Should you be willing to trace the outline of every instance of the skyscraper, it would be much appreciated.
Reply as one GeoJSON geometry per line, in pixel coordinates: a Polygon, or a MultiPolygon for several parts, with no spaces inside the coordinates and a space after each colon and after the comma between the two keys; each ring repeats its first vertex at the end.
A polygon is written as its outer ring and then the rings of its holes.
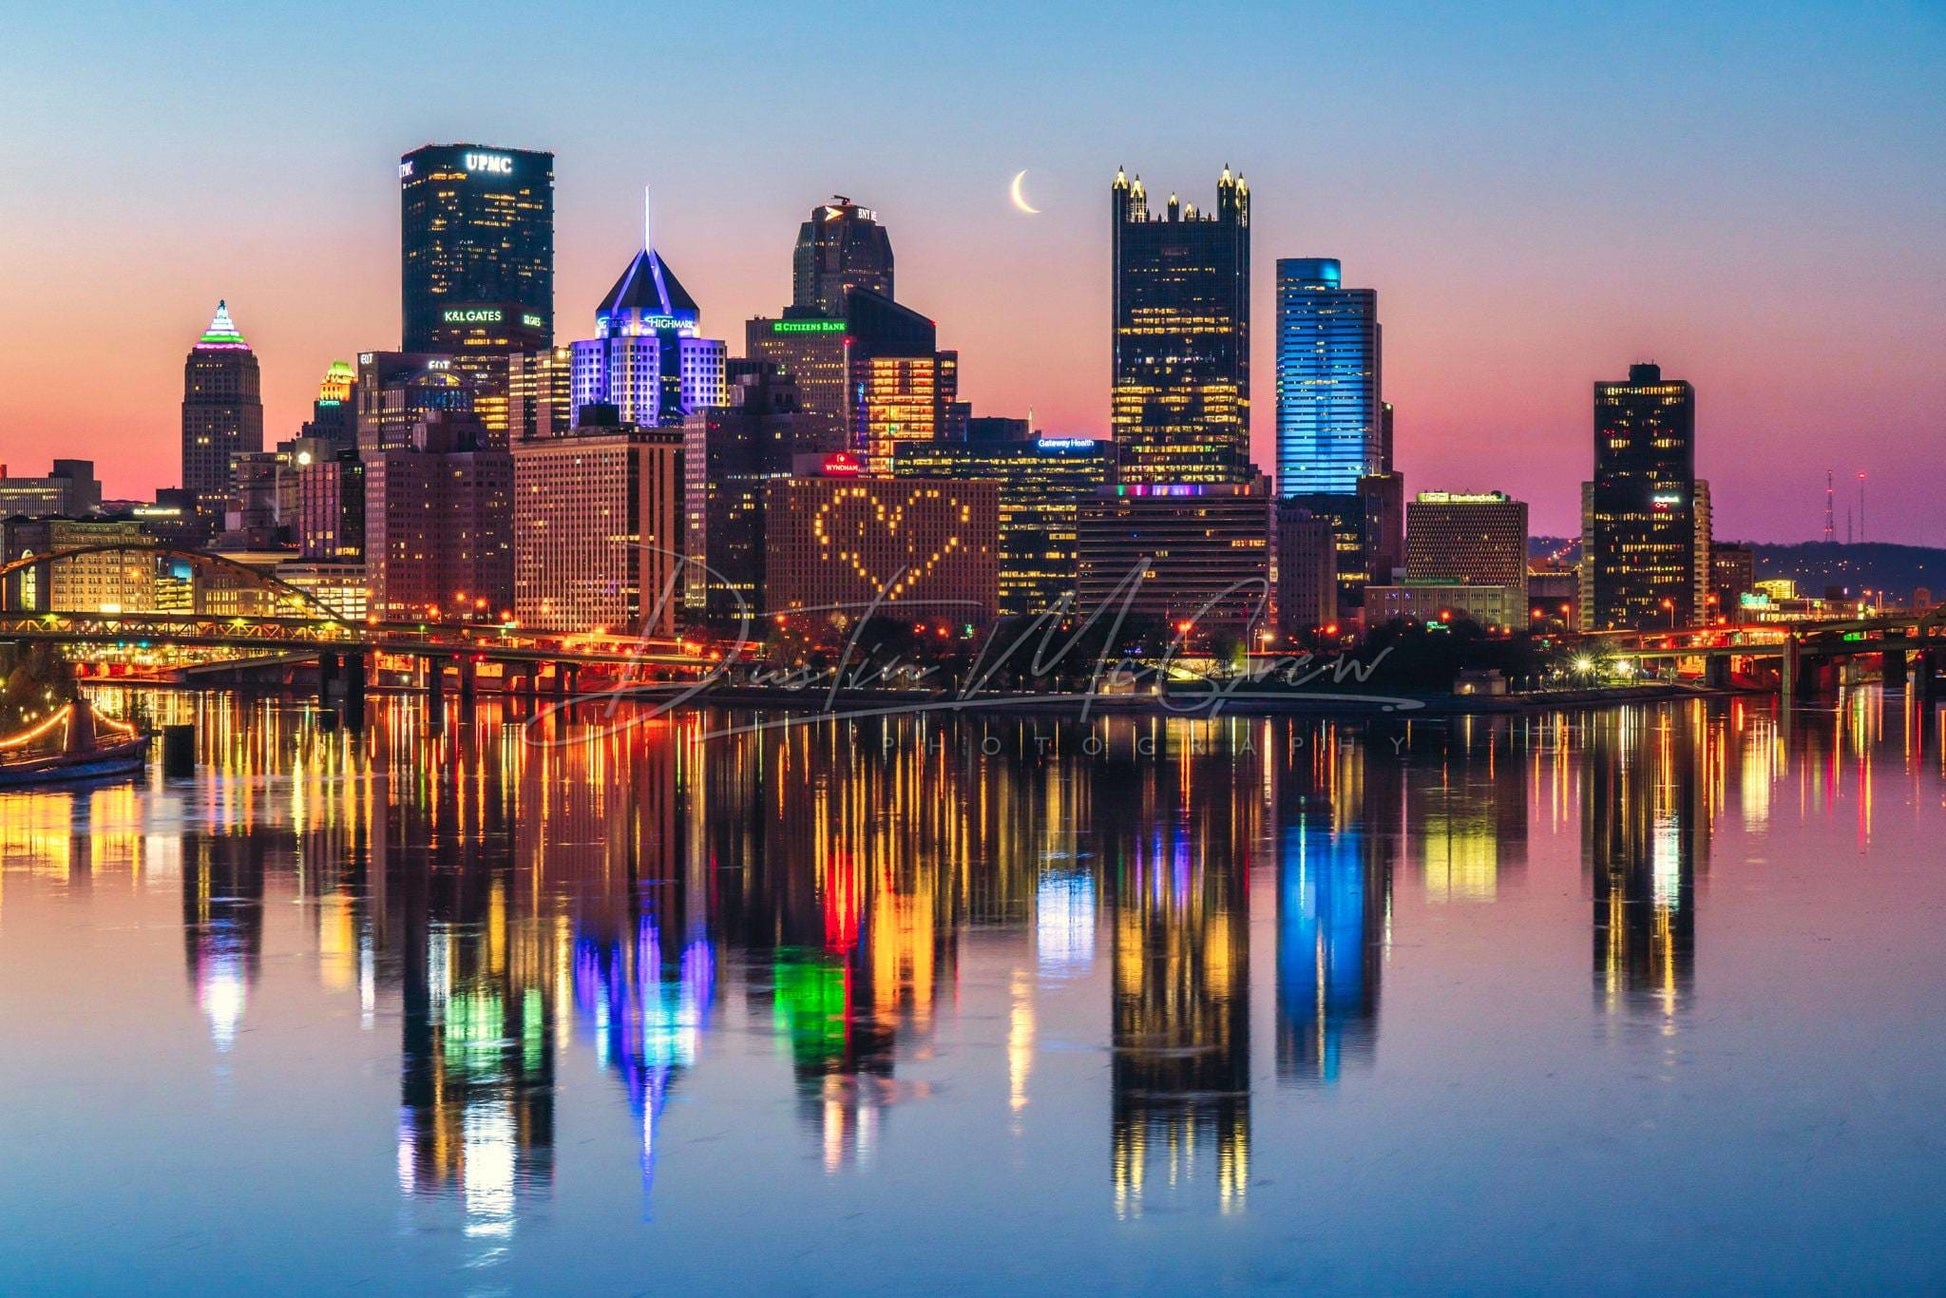
{"type": "Polygon", "coordinates": [[[1626,381],[1594,384],[1594,475],[1585,486],[1580,618],[1584,629],[1692,626],[1703,610],[1710,572],[1706,542],[1699,542],[1699,521],[1708,505],[1694,473],[1694,388],[1685,381],[1665,380],[1656,364],[1635,364],[1626,381]]]}
{"type": "Polygon", "coordinates": [[[195,495],[199,512],[209,521],[219,521],[234,485],[236,456],[263,450],[263,420],[258,359],[230,320],[226,302],[220,301],[210,325],[186,357],[181,422],[182,487],[195,495]]]}
{"type": "Polygon", "coordinates": [[[408,352],[499,353],[545,347],[553,341],[553,155],[549,153],[456,144],[424,146],[401,157],[403,350],[408,352]]]}
{"type": "Polygon", "coordinates": [[[1381,349],[1375,290],[1343,288],[1339,260],[1286,258],[1277,262],[1277,473],[1279,494],[1355,494],[1361,477],[1390,472],[1387,419],[1381,398],[1381,349]]]}
{"type": "Polygon", "coordinates": [[[813,209],[810,218],[800,226],[793,259],[793,311],[831,318],[843,318],[847,291],[859,287],[889,299],[894,297],[894,261],[888,233],[877,221],[877,213],[854,204],[842,195],[813,209]]]}
{"type": "Polygon", "coordinates": [[[1119,448],[1123,479],[1130,484],[1235,483],[1249,480],[1249,330],[1250,296],[1249,196],[1247,184],[1226,167],[1218,183],[1216,212],[1203,215],[1171,194],[1163,216],[1151,216],[1143,182],[1118,171],[1111,189],[1112,243],[1112,431],[1119,448]]]}
{"type": "Polygon", "coordinates": [[[725,404],[725,343],[699,336],[700,310],[660,255],[645,243],[596,310],[596,338],[573,343],[572,402],[577,425],[583,408],[595,404],[614,405],[625,424],[679,426],[688,412],[725,404]]]}

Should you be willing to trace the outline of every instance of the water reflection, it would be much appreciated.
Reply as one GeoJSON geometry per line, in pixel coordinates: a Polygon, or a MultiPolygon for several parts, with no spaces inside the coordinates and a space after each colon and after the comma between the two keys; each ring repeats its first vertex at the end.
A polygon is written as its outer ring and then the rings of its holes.
{"type": "Polygon", "coordinates": [[[212,1039],[218,1051],[229,1052],[243,1020],[252,986],[259,978],[263,941],[265,876],[264,842],[242,832],[216,835],[196,833],[183,836],[183,925],[188,975],[198,1003],[207,1018],[212,1039]]]}
{"type": "Polygon", "coordinates": [[[1695,874],[1707,864],[1722,745],[1720,727],[1677,724],[1674,718],[1610,712],[1586,720],[1583,774],[1584,862],[1592,892],[1594,970],[1598,995],[1609,1008],[1646,1007],[1669,1017],[1686,1008],[1693,979],[1696,925],[1695,874]]]}
{"type": "Polygon", "coordinates": [[[317,984],[370,1032],[397,1024],[397,1183],[407,1202],[449,1215],[489,1263],[554,1191],[561,1078],[571,1057],[591,1060],[638,1132],[642,1211],[653,1212],[675,1104],[711,1082],[727,1031],[767,1038],[775,1071],[740,1084],[776,1088],[802,1132],[800,1155],[835,1177],[869,1175],[899,1125],[921,1133],[966,1021],[987,1022],[1003,1061],[987,1082],[1007,1132],[1025,1133],[1047,1071],[1048,997],[1090,995],[1110,1209],[1131,1218],[1155,1202],[1241,1213],[1263,1168],[1296,1156],[1253,1143],[1253,1067],[1293,1087],[1289,1104],[1345,1093],[1379,1065],[1390,953],[1431,915],[1503,904],[1529,887],[1531,842],[1555,834],[1580,847],[1574,978],[1588,921],[1597,1011],[1677,1026],[1695,998],[1699,899],[1719,821],[1760,841],[1783,812],[1855,803],[1861,851],[1875,833],[1874,766],[1901,773],[1921,805],[1939,806],[1937,718],[1871,701],[1779,721],[1766,705],[1739,702],[1560,717],[1366,727],[1292,721],[1046,723],[908,720],[763,730],[699,743],[701,717],[619,729],[561,721],[539,747],[488,707],[444,736],[429,736],[412,704],[388,702],[362,737],[317,731],[301,709],[214,697],[199,704],[204,765],[188,784],[0,798],[0,923],[26,884],[80,898],[116,877],[178,882],[186,980],[213,1057],[235,1069],[277,1010],[266,962],[304,948],[317,984]],[[1253,953],[1270,1038],[1252,1055],[1253,953]]]}
{"type": "Polygon", "coordinates": [[[1225,734],[1204,745],[1194,733],[1187,752],[1172,764],[1117,762],[1099,780],[1096,808],[1105,837],[1113,941],[1112,1030],[1112,1167],[1118,1212],[1139,1212],[1151,1174],[1160,1173],[1171,1187],[1211,1172],[1219,1204],[1227,1211],[1241,1207],[1248,1183],[1250,1156],[1249,874],[1260,825],[1261,801],[1225,734]]]}

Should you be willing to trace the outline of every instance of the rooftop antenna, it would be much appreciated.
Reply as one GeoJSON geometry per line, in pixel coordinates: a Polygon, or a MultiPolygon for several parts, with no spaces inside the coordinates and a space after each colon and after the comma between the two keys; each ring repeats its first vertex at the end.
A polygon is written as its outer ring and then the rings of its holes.
{"type": "Polygon", "coordinates": [[[1859,499],[1858,508],[1858,540],[1862,545],[1866,540],[1866,482],[1867,474],[1861,470],[1857,475],[1859,499]]]}
{"type": "Polygon", "coordinates": [[[644,185],[644,216],[643,220],[644,238],[643,247],[645,251],[653,251],[653,209],[650,186],[644,185]]]}
{"type": "Polygon", "coordinates": [[[1835,542],[1835,504],[1833,478],[1833,472],[1828,468],[1827,473],[1825,517],[1823,539],[1826,544],[1835,542]]]}

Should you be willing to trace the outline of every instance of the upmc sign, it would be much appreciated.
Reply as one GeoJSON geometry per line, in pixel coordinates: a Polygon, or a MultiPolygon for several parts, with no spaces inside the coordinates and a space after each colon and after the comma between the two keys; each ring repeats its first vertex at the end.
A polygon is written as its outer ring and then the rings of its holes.
{"type": "Polygon", "coordinates": [[[511,174],[513,170],[513,160],[510,156],[473,152],[463,154],[463,165],[467,171],[504,175],[511,174]]]}

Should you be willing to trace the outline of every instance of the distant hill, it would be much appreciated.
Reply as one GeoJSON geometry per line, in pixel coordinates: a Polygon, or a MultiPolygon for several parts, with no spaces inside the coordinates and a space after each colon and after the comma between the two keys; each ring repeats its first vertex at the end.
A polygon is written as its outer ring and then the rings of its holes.
{"type": "MultiPolygon", "coordinates": [[[[1946,549],[1881,543],[1844,544],[1817,542],[1791,544],[1752,544],[1757,579],[1793,578],[1805,594],[1821,594],[1829,587],[1839,587],[1850,593],[1864,589],[1889,590],[1903,600],[1922,587],[1930,591],[1935,602],[1946,597],[1946,549]]],[[[1530,555],[1536,558],[1558,556],[1571,561],[1579,555],[1578,541],[1572,538],[1535,537],[1530,540],[1530,555]]]]}

